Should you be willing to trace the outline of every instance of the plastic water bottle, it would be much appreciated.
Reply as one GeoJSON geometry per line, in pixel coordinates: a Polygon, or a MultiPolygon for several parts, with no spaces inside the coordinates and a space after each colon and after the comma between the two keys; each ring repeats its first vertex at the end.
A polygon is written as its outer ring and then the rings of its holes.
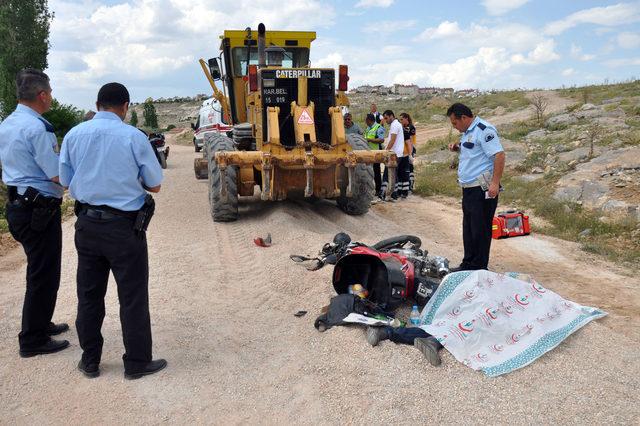
{"type": "Polygon", "coordinates": [[[413,305],[412,310],[410,316],[410,323],[412,327],[416,327],[420,325],[420,313],[417,305],[413,305]]]}

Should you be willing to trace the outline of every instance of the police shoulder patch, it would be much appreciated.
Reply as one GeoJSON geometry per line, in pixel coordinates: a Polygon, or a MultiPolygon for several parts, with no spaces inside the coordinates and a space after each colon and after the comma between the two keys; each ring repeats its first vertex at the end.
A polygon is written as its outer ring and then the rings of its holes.
{"type": "Polygon", "coordinates": [[[480,122],[477,125],[480,129],[484,131],[485,130],[487,126],[484,124],[480,122]]]}
{"type": "Polygon", "coordinates": [[[485,142],[489,142],[494,139],[496,135],[492,133],[488,133],[485,137],[485,142]]]}

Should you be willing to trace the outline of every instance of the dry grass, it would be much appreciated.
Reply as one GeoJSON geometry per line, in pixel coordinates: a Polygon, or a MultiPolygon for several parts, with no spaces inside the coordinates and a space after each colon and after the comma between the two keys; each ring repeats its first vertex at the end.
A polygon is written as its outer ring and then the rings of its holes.
{"type": "MultiPolygon", "coordinates": [[[[503,180],[505,190],[500,197],[501,203],[516,207],[542,218],[547,225],[533,230],[567,240],[580,242],[586,251],[602,255],[615,262],[636,266],[640,261],[640,239],[637,238],[636,223],[631,221],[607,222],[600,220],[599,215],[582,208],[579,204],[565,203],[553,199],[549,196],[554,190],[558,176],[548,176],[536,182],[525,182],[519,179],[511,172],[507,171],[503,180]],[[584,237],[579,235],[588,228],[590,233],[584,237]]],[[[421,167],[417,170],[416,183],[416,193],[426,196],[441,195],[460,198],[460,189],[457,184],[457,173],[445,164],[435,164],[421,167]]]]}

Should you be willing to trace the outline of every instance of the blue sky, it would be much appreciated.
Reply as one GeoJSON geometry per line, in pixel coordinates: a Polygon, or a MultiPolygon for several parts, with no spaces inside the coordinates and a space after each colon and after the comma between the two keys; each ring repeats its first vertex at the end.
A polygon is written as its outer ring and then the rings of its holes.
{"type": "Polygon", "coordinates": [[[185,96],[211,92],[196,60],[218,55],[218,35],[225,29],[241,29],[264,22],[268,29],[315,30],[318,38],[312,46],[311,58],[313,66],[334,67],[340,64],[349,64],[351,88],[361,84],[415,83],[421,86],[492,89],[521,88],[546,88],[618,81],[640,76],[640,1],[486,0],[476,1],[350,0],[344,1],[215,0],[49,0],[50,9],[56,13],[51,29],[51,46],[48,71],[58,100],[91,109],[99,86],[107,82],[120,81],[129,87],[133,100],[140,101],[148,97],[185,96]]]}

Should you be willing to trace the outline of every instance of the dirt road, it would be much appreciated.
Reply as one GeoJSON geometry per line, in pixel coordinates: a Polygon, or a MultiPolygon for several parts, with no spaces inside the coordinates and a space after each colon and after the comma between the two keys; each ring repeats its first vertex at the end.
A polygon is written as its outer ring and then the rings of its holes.
{"type": "MultiPolygon", "coordinates": [[[[108,424],[119,423],[299,423],[303,424],[382,423],[392,424],[419,423],[635,423],[640,415],[640,335],[638,331],[640,286],[638,280],[615,272],[606,264],[585,256],[573,245],[553,239],[530,236],[495,243],[492,266],[495,270],[515,270],[534,274],[544,285],[577,302],[600,307],[612,313],[610,317],[590,324],[532,365],[494,380],[460,365],[451,355],[443,352],[443,367],[431,368],[414,348],[385,342],[375,349],[368,346],[359,328],[336,327],[322,334],[313,329],[314,318],[332,294],[329,267],[312,274],[289,261],[289,253],[314,253],[338,231],[346,231],[359,241],[370,242],[412,230],[432,253],[448,256],[454,264],[460,261],[460,214],[458,206],[414,197],[405,202],[379,205],[365,217],[346,217],[332,203],[293,202],[265,204],[256,200],[241,201],[241,220],[231,224],[213,224],[207,207],[207,183],[193,179],[193,149],[174,145],[149,236],[150,264],[150,296],[155,356],[168,358],[169,367],[162,373],[135,381],[124,381],[121,361],[122,347],[115,284],[110,283],[104,327],[105,345],[101,378],[86,380],[75,368],[80,355],[75,330],[66,334],[73,347],[58,354],[27,359],[18,358],[17,345],[25,268],[22,253],[15,250],[0,259],[0,423],[108,424]],[[274,247],[261,249],[252,243],[253,236],[273,234],[274,247]],[[309,310],[306,317],[294,318],[294,311],[309,310]]],[[[72,219],[64,224],[63,274],[55,320],[73,323],[76,309],[75,280],[76,259],[72,219]]]]}

